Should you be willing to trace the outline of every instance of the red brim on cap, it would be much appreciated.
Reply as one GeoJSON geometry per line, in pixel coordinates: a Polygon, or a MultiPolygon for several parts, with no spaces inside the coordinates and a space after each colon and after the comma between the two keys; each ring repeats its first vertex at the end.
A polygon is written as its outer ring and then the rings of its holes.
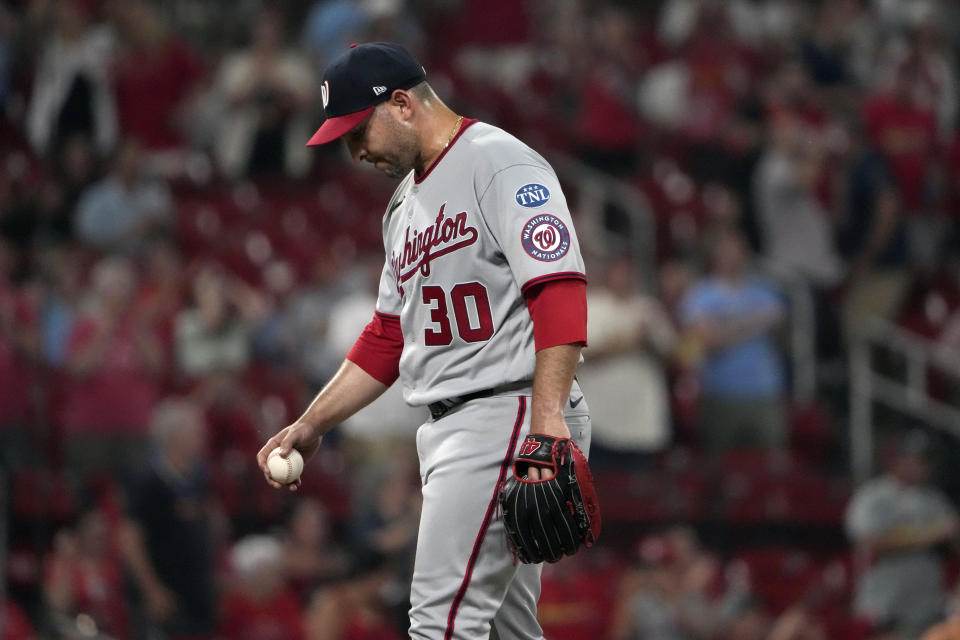
{"type": "Polygon", "coordinates": [[[313,146],[325,144],[337,139],[347,133],[365,119],[375,109],[375,105],[361,111],[327,119],[311,138],[307,142],[306,146],[313,146]]]}

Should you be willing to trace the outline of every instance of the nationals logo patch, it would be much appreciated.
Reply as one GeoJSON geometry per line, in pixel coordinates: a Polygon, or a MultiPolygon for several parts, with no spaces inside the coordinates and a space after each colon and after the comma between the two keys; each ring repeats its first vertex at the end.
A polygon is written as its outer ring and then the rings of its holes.
{"type": "Polygon", "coordinates": [[[548,214],[541,214],[530,219],[523,228],[521,239],[524,250],[532,257],[538,260],[548,262],[558,260],[566,254],[570,246],[570,234],[564,222],[555,216],[548,214]]]}
{"type": "Polygon", "coordinates": [[[550,193],[546,186],[534,183],[530,183],[519,188],[515,195],[516,202],[520,205],[529,208],[533,208],[541,206],[547,202],[550,198],[550,193]]]}

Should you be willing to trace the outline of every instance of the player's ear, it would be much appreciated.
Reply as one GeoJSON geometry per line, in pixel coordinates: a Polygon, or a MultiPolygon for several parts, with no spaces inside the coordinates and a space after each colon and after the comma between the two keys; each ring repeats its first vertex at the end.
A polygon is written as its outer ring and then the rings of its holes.
{"type": "Polygon", "coordinates": [[[398,89],[393,92],[389,101],[390,106],[399,114],[401,120],[408,120],[412,118],[414,114],[414,99],[408,91],[398,89]]]}

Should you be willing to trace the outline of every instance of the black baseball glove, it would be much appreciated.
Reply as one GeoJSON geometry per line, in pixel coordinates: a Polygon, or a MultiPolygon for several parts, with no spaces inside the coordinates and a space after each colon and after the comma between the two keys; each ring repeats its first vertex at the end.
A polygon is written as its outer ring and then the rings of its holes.
{"type": "Polygon", "coordinates": [[[516,558],[525,563],[556,562],[566,555],[574,555],[582,546],[591,547],[601,530],[601,516],[590,470],[584,455],[572,440],[531,433],[523,442],[514,465],[514,479],[500,496],[501,506],[508,543],[516,558]],[[532,465],[554,472],[553,476],[545,480],[527,480],[527,471],[532,465]]]}

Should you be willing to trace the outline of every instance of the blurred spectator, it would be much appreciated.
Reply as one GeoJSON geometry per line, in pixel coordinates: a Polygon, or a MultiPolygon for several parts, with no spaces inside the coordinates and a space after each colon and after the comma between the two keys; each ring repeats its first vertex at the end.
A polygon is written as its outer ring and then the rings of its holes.
{"type": "Polygon", "coordinates": [[[4,597],[0,604],[0,636],[6,640],[35,640],[39,637],[30,621],[21,608],[14,600],[4,597]]]}
{"type": "Polygon", "coordinates": [[[383,596],[397,579],[391,572],[386,557],[368,550],[362,550],[353,555],[353,562],[346,579],[328,588],[319,590],[310,601],[306,614],[306,640],[400,640],[406,637],[406,628],[399,631],[391,616],[389,603],[384,602],[383,596]]]}
{"type": "Polygon", "coordinates": [[[746,8],[753,3],[742,2],[724,3],[681,0],[669,3],[662,8],[660,29],[664,27],[674,8],[681,8],[680,14],[686,14],[686,34],[676,44],[675,56],[659,67],[664,76],[676,90],[677,108],[671,122],[681,137],[681,142],[690,144],[689,155],[695,174],[703,170],[697,156],[705,153],[711,156],[725,152],[717,146],[727,135],[727,129],[751,87],[754,71],[747,52],[736,41],[737,16],[732,7],[746,8]]]}
{"type": "Polygon", "coordinates": [[[366,7],[370,2],[351,0],[315,0],[305,20],[302,35],[302,43],[317,69],[323,69],[332,60],[346,50],[351,43],[365,41],[364,36],[370,20],[366,7]]]}
{"type": "Polygon", "coordinates": [[[403,575],[410,572],[416,544],[422,503],[421,491],[411,478],[416,477],[409,462],[403,455],[380,462],[368,462],[370,480],[365,484],[372,485],[372,490],[361,483],[356,494],[360,499],[356,501],[352,540],[356,546],[376,552],[389,560],[392,567],[403,575]]]}
{"type": "Polygon", "coordinates": [[[346,570],[348,559],[343,550],[339,548],[332,536],[330,517],[322,503],[315,499],[303,497],[298,500],[289,520],[283,547],[283,562],[290,585],[301,597],[305,597],[310,590],[318,585],[329,581],[335,576],[341,575],[346,570]]]}
{"type": "Polygon", "coordinates": [[[104,514],[98,510],[91,510],[82,515],[75,530],[61,530],[54,539],[54,552],[47,562],[44,580],[44,596],[54,618],[53,623],[57,627],[74,624],[75,617],[79,614],[90,616],[99,632],[118,638],[128,638],[130,634],[127,603],[125,598],[123,568],[104,514]]]}
{"type": "Polygon", "coordinates": [[[167,150],[182,145],[182,135],[193,99],[198,94],[203,78],[203,70],[200,60],[188,46],[174,35],[164,22],[156,5],[148,0],[127,0],[116,5],[119,41],[114,73],[120,129],[124,136],[137,139],[149,151],[167,150]]]}
{"type": "Polygon", "coordinates": [[[26,117],[25,127],[28,138],[36,151],[43,156],[56,151],[75,133],[88,138],[99,153],[104,154],[111,150],[117,138],[117,124],[115,106],[109,79],[109,65],[114,46],[113,35],[104,25],[90,26],[91,4],[78,0],[66,0],[52,3],[53,22],[52,31],[45,39],[41,56],[37,65],[32,95],[26,117]]]}
{"type": "Polygon", "coordinates": [[[580,143],[579,157],[593,167],[615,175],[628,175],[638,167],[638,148],[643,132],[636,101],[637,78],[644,60],[634,42],[633,25],[627,10],[611,4],[600,6],[596,14],[588,17],[589,28],[594,32],[592,39],[596,47],[592,54],[595,58],[587,71],[579,95],[581,100],[577,126],[580,143]]]}
{"type": "Polygon", "coordinates": [[[609,637],[613,640],[697,640],[711,638],[720,628],[721,618],[717,615],[724,608],[709,598],[706,589],[713,572],[709,565],[694,565],[680,555],[671,537],[652,536],[643,540],[639,546],[638,565],[627,572],[620,586],[617,608],[613,615],[609,637]]]}
{"type": "Polygon", "coordinates": [[[916,15],[914,24],[909,28],[890,37],[878,51],[875,79],[889,87],[902,65],[909,67],[911,75],[908,79],[912,101],[919,106],[930,110],[935,117],[938,142],[949,139],[954,134],[958,99],[956,75],[957,71],[953,53],[948,49],[949,27],[943,21],[946,13],[944,4],[932,2],[927,4],[927,10],[916,15]]]}
{"type": "Polygon", "coordinates": [[[143,263],[143,276],[135,303],[136,313],[150,319],[154,325],[168,362],[173,362],[174,335],[176,319],[185,305],[186,297],[183,257],[175,240],[165,235],[150,237],[144,250],[143,263]]]}
{"type": "Polygon", "coordinates": [[[754,180],[757,212],[760,224],[763,255],[773,273],[780,277],[798,279],[817,289],[829,288],[838,283],[843,275],[843,267],[834,247],[834,236],[829,215],[817,197],[817,189],[823,168],[825,151],[817,140],[814,131],[795,114],[780,113],[770,126],[768,146],[756,169],[754,180]]]}
{"type": "Polygon", "coordinates": [[[777,292],[767,284],[750,275],[746,241],[740,233],[731,229],[719,229],[712,247],[712,273],[695,284],[685,297],[681,306],[682,323],[703,352],[700,370],[701,391],[700,424],[702,441],[713,451],[735,447],[781,448],[788,444],[783,404],[785,387],[783,366],[772,333],[783,323],[785,311],[777,292]]]}
{"type": "Polygon", "coordinates": [[[111,252],[138,253],[142,251],[147,236],[156,231],[171,227],[172,205],[170,191],[164,183],[150,175],[145,168],[143,150],[139,142],[133,139],[126,139],[119,148],[112,169],[106,178],[90,186],[82,195],[77,206],[75,228],[78,239],[92,247],[111,252]]]}
{"type": "Polygon", "coordinates": [[[812,28],[801,44],[800,56],[813,82],[818,86],[836,87],[850,84],[852,73],[848,67],[847,54],[852,33],[849,28],[860,10],[859,3],[855,0],[839,0],[841,1],[824,3],[815,10],[815,16],[812,28]]]}
{"type": "Polygon", "coordinates": [[[75,245],[60,244],[45,248],[37,254],[39,284],[42,288],[42,298],[39,311],[40,330],[42,334],[42,355],[45,363],[60,370],[67,362],[69,351],[69,341],[72,330],[84,293],[82,278],[81,258],[75,245]]]}
{"type": "Polygon", "coordinates": [[[216,372],[239,373],[250,360],[250,337],[252,325],[262,310],[257,294],[238,280],[216,267],[208,266],[198,271],[192,282],[193,305],[181,311],[175,322],[175,344],[178,369],[188,376],[196,378],[216,372]]]}
{"type": "Polygon", "coordinates": [[[151,429],[154,451],[144,472],[130,488],[127,517],[121,536],[121,550],[136,590],[136,637],[140,638],[162,633],[162,637],[177,638],[207,634],[213,631],[215,610],[211,514],[205,465],[205,426],[202,413],[196,405],[185,399],[170,398],[159,404],[153,414],[151,429]]]}
{"type": "Polygon", "coordinates": [[[580,374],[586,395],[590,399],[592,424],[591,461],[600,464],[615,462],[618,454],[636,463],[635,454],[662,449],[670,440],[670,422],[664,363],[676,344],[676,332],[662,305],[653,297],[642,293],[637,284],[636,266],[629,257],[619,257],[610,262],[604,274],[588,292],[589,325],[588,348],[580,374]]]}
{"type": "MultiPolygon", "coordinates": [[[[284,322],[289,326],[288,332],[291,353],[311,385],[318,389],[330,379],[342,362],[345,352],[334,348],[328,338],[328,332],[331,319],[330,312],[336,305],[338,301],[349,293],[350,289],[344,279],[347,260],[334,253],[317,256],[310,272],[310,278],[292,298],[284,311],[286,318],[284,322]]],[[[363,326],[356,326],[358,336],[363,326]]]]}
{"type": "Polygon", "coordinates": [[[242,539],[233,546],[231,557],[235,581],[223,600],[219,616],[219,632],[222,637],[239,640],[304,640],[303,618],[298,599],[286,584],[283,546],[274,538],[264,535],[254,535],[242,539]]]}
{"type": "Polygon", "coordinates": [[[138,277],[132,264],[122,258],[107,258],[96,264],[91,273],[91,299],[72,327],[68,341],[67,367],[70,377],[66,392],[63,420],[66,459],[70,467],[79,472],[95,469],[111,469],[115,471],[138,464],[145,450],[150,413],[158,392],[157,379],[165,364],[163,351],[150,318],[133,314],[133,297],[138,277]]]}
{"type": "Polygon", "coordinates": [[[241,460],[256,453],[260,446],[260,429],[269,429],[263,425],[270,424],[264,414],[261,399],[254,390],[245,385],[236,373],[220,372],[207,374],[198,379],[199,386],[194,390],[194,396],[199,404],[205,409],[211,450],[216,452],[216,458],[225,462],[229,460],[241,460]]]}
{"type": "Polygon", "coordinates": [[[659,14],[658,35],[666,45],[681,46],[692,36],[699,25],[713,26],[717,22],[721,22],[741,44],[759,45],[767,41],[790,38],[795,35],[794,30],[802,16],[795,5],[787,0],[772,0],[762,3],[755,3],[748,0],[731,0],[727,2],[713,2],[709,0],[670,0],[664,2],[659,14]]]}
{"type": "Polygon", "coordinates": [[[910,57],[893,66],[892,78],[879,91],[864,101],[862,116],[872,143],[890,164],[893,177],[896,182],[906,217],[909,258],[913,267],[929,269],[940,254],[942,223],[937,214],[942,190],[936,183],[939,179],[934,169],[937,147],[937,121],[931,105],[918,94],[917,87],[921,73],[917,57],[910,57]]]}
{"type": "MultiPolygon", "coordinates": [[[[364,40],[368,41],[395,42],[401,42],[407,48],[416,55],[421,54],[424,34],[416,14],[408,8],[406,0],[365,0],[364,4],[370,20],[364,40]]],[[[342,48],[337,52],[343,52],[342,48]]]]}
{"type": "Polygon", "coordinates": [[[31,406],[31,374],[37,362],[41,347],[41,337],[35,310],[29,299],[13,282],[13,271],[16,265],[14,253],[9,245],[0,240],[0,382],[0,440],[0,466],[22,464],[33,457],[33,444],[28,422],[31,406]]]}
{"type": "Polygon", "coordinates": [[[0,234],[24,250],[43,248],[51,244],[58,244],[73,239],[76,204],[97,173],[98,163],[93,156],[89,141],[81,134],[75,133],[70,135],[55,152],[54,166],[49,174],[39,175],[29,182],[24,192],[7,205],[0,216],[0,234]]]}
{"type": "Polygon", "coordinates": [[[941,544],[955,542],[958,534],[958,517],[947,497],[929,483],[928,453],[930,444],[926,434],[913,430],[902,440],[886,474],[866,483],[856,491],[847,509],[846,526],[848,534],[856,546],[856,551],[862,570],[856,585],[854,613],[868,620],[894,620],[900,633],[906,637],[914,637],[942,617],[944,611],[943,566],[935,548],[941,544]]]}
{"type": "Polygon", "coordinates": [[[311,135],[311,108],[316,92],[314,73],[308,63],[296,51],[285,49],[281,15],[274,10],[264,10],[254,23],[250,48],[235,53],[226,58],[220,69],[214,90],[226,101],[225,112],[220,120],[215,152],[222,172],[228,177],[236,178],[251,174],[273,173],[282,170],[291,176],[303,176],[309,168],[311,157],[304,143],[311,135]]]}
{"type": "Polygon", "coordinates": [[[841,249],[849,263],[849,283],[844,306],[844,323],[845,335],[850,336],[853,329],[871,315],[890,317],[899,306],[908,285],[907,241],[903,218],[902,201],[889,164],[881,154],[864,142],[856,149],[847,179],[846,216],[838,239],[841,249]]]}

